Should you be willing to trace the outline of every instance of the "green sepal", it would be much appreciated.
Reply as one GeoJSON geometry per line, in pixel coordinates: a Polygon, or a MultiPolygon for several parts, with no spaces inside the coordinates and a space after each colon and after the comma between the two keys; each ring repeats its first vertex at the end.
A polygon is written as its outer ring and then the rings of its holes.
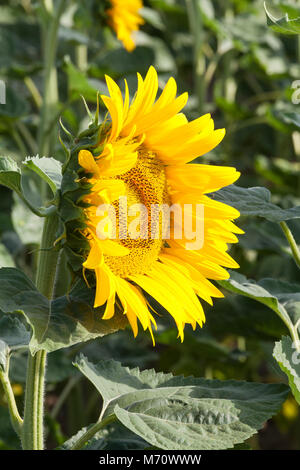
{"type": "Polygon", "coordinates": [[[63,167],[63,174],[60,191],[61,197],[59,207],[60,225],[60,229],[57,242],[60,247],[64,248],[67,258],[68,264],[72,271],[82,276],[82,265],[87,256],[89,248],[89,242],[83,234],[86,224],[86,218],[84,210],[88,206],[84,201],[84,197],[90,193],[92,186],[88,181],[88,176],[82,167],[78,164],[78,155],[81,150],[89,150],[92,154],[99,145],[101,126],[97,122],[97,118],[92,122],[88,128],[71,141],[68,152],[69,157],[63,167]]]}

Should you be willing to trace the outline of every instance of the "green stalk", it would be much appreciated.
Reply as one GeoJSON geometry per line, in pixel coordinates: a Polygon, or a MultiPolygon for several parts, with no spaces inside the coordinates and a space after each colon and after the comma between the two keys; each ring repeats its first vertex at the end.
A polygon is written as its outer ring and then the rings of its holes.
{"type": "Polygon", "coordinates": [[[58,96],[56,63],[56,58],[58,39],[58,31],[60,20],[66,5],[66,0],[59,0],[56,10],[54,9],[52,0],[47,0],[46,15],[49,19],[44,25],[44,92],[41,114],[41,120],[39,128],[39,139],[38,147],[40,156],[49,155],[52,140],[51,135],[48,131],[49,123],[51,119],[51,116],[57,112],[58,96]]]}
{"type": "MultiPolygon", "coordinates": [[[[25,394],[25,401],[24,422],[22,432],[22,445],[24,450],[42,450],[44,445],[43,438],[44,398],[45,368],[46,364],[46,351],[42,350],[33,355],[29,352],[28,359],[26,389],[25,394]]],[[[57,213],[49,216],[45,219],[36,280],[36,285],[39,291],[49,299],[51,299],[53,291],[59,252],[52,248],[55,242],[58,225],[58,218],[57,213]]]]}
{"type": "Polygon", "coordinates": [[[283,231],[290,246],[293,256],[295,262],[298,267],[299,269],[300,267],[300,253],[299,248],[294,238],[292,233],[289,228],[286,222],[280,222],[280,225],[283,231]]]}
{"type": "Polygon", "coordinates": [[[87,442],[99,431],[106,426],[117,419],[115,415],[111,415],[101,421],[99,421],[90,427],[73,446],[70,450],[78,450],[82,449],[87,442]]]}
{"type": "MultiPolygon", "coordinates": [[[[298,268],[300,268],[300,251],[298,246],[291,231],[286,223],[287,222],[280,222],[280,225],[283,231],[290,246],[293,256],[295,262],[298,268]]],[[[299,320],[298,320],[295,325],[290,322],[285,322],[286,325],[290,332],[291,337],[295,345],[297,351],[300,352],[300,345],[299,336],[298,332],[299,320]]]]}
{"type": "Polygon", "coordinates": [[[5,371],[0,370],[0,378],[7,401],[12,425],[16,433],[20,436],[21,434],[23,422],[22,418],[20,416],[15,399],[15,398],[9,378],[9,357],[5,371]]]}
{"type": "Polygon", "coordinates": [[[26,382],[25,401],[24,422],[22,432],[22,444],[23,450],[39,450],[43,448],[43,441],[42,443],[43,436],[38,436],[38,420],[42,421],[42,414],[38,408],[39,381],[39,377],[38,375],[41,352],[36,353],[33,357],[29,351],[28,356],[27,375],[26,382]]]}

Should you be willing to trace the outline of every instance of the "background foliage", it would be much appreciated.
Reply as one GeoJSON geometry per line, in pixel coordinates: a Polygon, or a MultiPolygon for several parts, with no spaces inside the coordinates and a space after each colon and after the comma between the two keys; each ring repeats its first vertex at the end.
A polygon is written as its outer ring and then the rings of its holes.
{"type": "MultiPolygon", "coordinates": [[[[179,92],[190,91],[186,114],[191,119],[207,112],[212,113],[217,127],[225,127],[227,132],[223,143],[200,161],[236,166],[242,174],[238,184],[243,187],[264,186],[272,192],[272,202],[285,210],[300,205],[300,122],[295,95],[297,88],[295,81],[300,79],[300,41],[297,36],[283,36],[268,27],[262,0],[230,0],[223,2],[216,0],[146,0],[143,13],[146,23],[137,36],[137,46],[133,53],[127,53],[108,28],[100,28],[100,0],[83,2],[72,0],[63,15],[59,35],[57,63],[59,91],[59,104],[46,119],[47,131],[54,134],[47,154],[63,160],[63,151],[58,139],[58,118],[61,114],[65,126],[75,135],[87,126],[87,117],[80,96],[84,95],[91,108],[95,109],[97,90],[106,91],[104,75],[108,74],[120,82],[126,77],[132,90],[136,89],[136,71],[144,75],[151,63],[158,69],[161,88],[172,74],[179,84],[179,92]]],[[[201,331],[187,330],[183,345],[177,340],[174,326],[168,316],[160,318],[155,349],[149,336],[142,333],[134,341],[130,330],[49,353],[47,375],[47,413],[48,445],[53,448],[97,418],[101,407],[99,395],[89,382],[70,364],[79,351],[96,363],[100,358],[118,360],[131,367],[153,368],[158,371],[220,379],[240,379],[265,383],[281,383],[287,380],[272,355],[274,343],[289,333],[284,324],[266,302],[258,303],[252,298],[227,293],[225,300],[217,300],[213,308],[206,306],[207,323],[201,331]]],[[[41,52],[41,14],[38,2],[31,0],[0,1],[0,77],[7,85],[7,104],[0,106],[0,154],[10,156],[21,162],[25,157],[35,155],[43,148],[39,139],[43,59],[41,52]]],[[[262,196],[255,193],[255,198],[249,201],[253,217],[243,208],[239,224],[245,231],[238,246],[231,247],[232,256],[241,264],[240,272],[250,279],[274,278],[294,285],[291,295],[297,291],[300,275],[280,226],[274,222],[274,216],[262,217],[256,202],[262,196]]],[[[0,185],[0,266],[21,268],[31,278],[36,265],[42,220],[30,212],[23,202],[13,196],[10,190],[0,185]]],[[[279,414],[249,441],[253,449],[300,449],[300,416],[296,400],[290,395],[279,414]]],[[[18,324],[19,343],[11,346],[15,348],[11,366],[11,377],[20,405],[23,399],[26,355],[22,346],[30,341],[25,320],[18,324]]],[[[10,427],[4,395],[0,395],[0,448],[18,448],[19,443],[10,427]]],[[[137,436],[124,440],[121,427],[111,430],[110,438],[103,436],[95,445],[105,448],[122,445],[137,448],[144,445],[137,436]]],[[[288,212],[277,221],[286,220],[300,244],[300,221],[288,212]]],[[[278,300],[281,290],[265,281],[263,286],[278,300]]],[[[10,324],[4,323],[4,313],[0,312],[0,325],[8,331],[16,326],[12,315],[10,324]]],[[[299,315],[299,302],[294,296],[293,315],[299,315]]],[[[288,3],[280,2],[281,8],[287,8],[288,3]]]]}

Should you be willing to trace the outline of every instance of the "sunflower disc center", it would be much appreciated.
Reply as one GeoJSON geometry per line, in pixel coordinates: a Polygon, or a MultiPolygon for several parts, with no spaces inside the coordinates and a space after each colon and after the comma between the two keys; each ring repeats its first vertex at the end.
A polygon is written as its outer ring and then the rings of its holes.
{"type": "MultiPolygon", "coordinates": [[[[105,261],[115,275],[126,278],[131,275],[142,274],[146,273],[157,259],[163,243],[162,239],[161,218],[160,223],[159,232],[156,239],[151,237],[151,207],[154,205],[160,205],[169,202],[164,165],[160,162],[155,153],[149,151],[141,147],[139,151],[138,159],[136,164],[132,169],[116,178],[120,179],[125,182],[126,186],[127,207],[128,211],[133,204],[142,204],[147,210],[147,216],[140,214],[133,216],[127,213],[127,229],[133,221],[138,219],[140,226],[147,227],[147,237],[133,239],[129,233],[119,233],[119,237],[117,241],[124,246],[130,249],[130,254],[121,257],[105,255],[105,261]]],[[[117,218],[117,227],[120,217],[120,210],[118,202],[114,202],[117,218]]]]}

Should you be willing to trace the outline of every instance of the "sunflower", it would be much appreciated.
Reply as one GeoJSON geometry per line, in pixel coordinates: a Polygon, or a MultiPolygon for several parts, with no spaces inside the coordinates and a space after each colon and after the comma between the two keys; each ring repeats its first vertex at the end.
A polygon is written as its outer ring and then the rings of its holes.
{"type": "Polygon", "coordinates": [[[143,18],[139,15],[139,11],[143,6],[142,0],[127,0],[126,2],[123,0],[110,0],[111,8],[107,10],[107,14],[109,18],[109,23],[112,28],[117,34],[117,38],[122,42],[124,46],[128,51],[132,51],[135,47],[135,43],[132,37],[132,33],[138,30],[140,25],[144,24],[143,18]]]}
{"type": "MultiPolygon", "coordinates": [[[[98,146],[92,151],[80,150],[78,160],[92,188],[85,198],[86,228],[84,234],[91,248],[82,267],[94,271],[96,280],[95,307],[105,306],[103,319],[112,319],[118,305],[126,315],[136,337],[138,330],[138,319],[144,329],[149,329],[153,338],[152,327],[156,328],[155,312],[148,302],[151,297],[172,315],[177,325],[179,337],[183,340],[185,324],[191,324],[194,330],[197,324],[202,326],[205,318],[200,298],[212,305],[212,297],[224,297],[211,281],[228,279],[229,275],[225,268],[237,268],[238,264],[227,253],[228,245],[238,241],[235,234],[244,233],[232,222],[240,215],[236,209],[210,198],[208,194],[234,182],[240,176],[235,168],[188,163],[216,147],[224,137],[225,129],[215,130],[213,120],[209,114],[189,122],[181,110],[186,104],[188,96],[185,92],[176,98],[177,88],[174,78],[170,78],[157,100],[158,78],[154,68],[150,67],[144,81],[138,73],[138,89],[131,103],[126,79],[124,100],[119,87],[110,77],[106,77],[109,95],[101,97],[108,111],[106,119],[100,129],[98,146]],[[115,233],[113,225],[103,224],[105,214],[99,210],[99,206],[109,204],[115,209],[116,219],[120,221],[123,209],[117,202],[126,196],[129,206],[140,204],[148,209],[147,214],[141,215],[139,222],[147,229],[151,222],[150,208],[163,206],[189,207],[189,218],[192,223],[201,221],[203,244],[195,249],[186,248],[192,238],[175,236],[179,223],[172,212],[169,223],[169,235],[165,237],[165,223],[160,215],[154,236],[133,237],[122,227],[115,233]],[[197,207],[203,207],[203,212],[197,213],[197,207]]],[[[125,215],[132,219],[129,209],[125,215]]]]}

